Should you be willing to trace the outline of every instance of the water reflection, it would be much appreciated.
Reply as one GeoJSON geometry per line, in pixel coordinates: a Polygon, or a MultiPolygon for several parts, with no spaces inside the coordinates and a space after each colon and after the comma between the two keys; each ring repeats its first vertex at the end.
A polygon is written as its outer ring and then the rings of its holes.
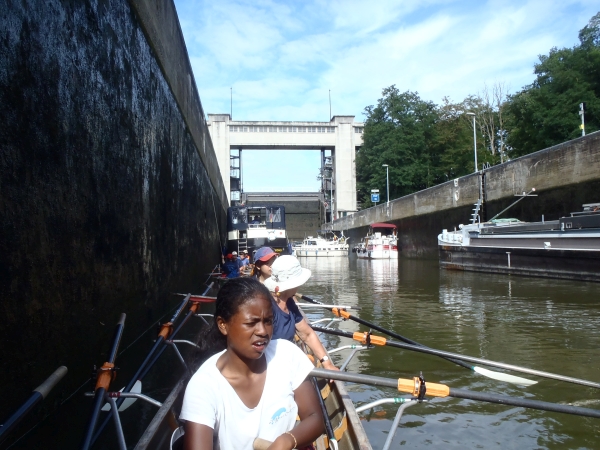
{"type": "MultiPolygon", "coordinates": [[[[347,258],[302,259],[302,264],[313,271],[313,276],[303,289],[304,293],[322,301],[334,303],[352,302],[363,307],[356,315],[432,347],[600,382],[600,284],[462,272],[440,271],[436,261],[409,260],[391,261],[359,260],[351,256],[347,258]]],[[[453,399],[439,399],[407,410],[392,446],[405,445],[414,448],[596,448],[600,438],[600,420],[453,399]]],[[[454,387],[600,408],[598,390],[537,378],[538,384],[525,388],[488,379],[435,357],[384,347],[361,352],[349,366],[348,370],[390,377],[411,377],[423,371],[427,379],[446,383],[454,387]]],[[[385,406],[364,423],[374,448],[382,447],[396,410],[395,406],[385,406]]],[[[398,395],[394,391],[366,386],[350,385],[349,389],[354,402],[360,403],[398,395]]],[[[347,320],[339,327],[348,331],[366,330],[347,320]]],[[[327,337],[330,346],[348,344],[347,338],[327,337]]],[[[347,354],[347,350],[335,357],[340,362],[347,354]]]]}

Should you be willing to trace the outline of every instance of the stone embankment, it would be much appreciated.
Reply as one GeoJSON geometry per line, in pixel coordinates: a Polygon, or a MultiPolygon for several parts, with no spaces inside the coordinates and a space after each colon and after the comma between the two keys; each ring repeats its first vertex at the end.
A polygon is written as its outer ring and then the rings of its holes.
{"type": "Polygon", "coordinates": [[[452,229],[470,220],[474,205],[483,194],[482,220],[487,220],[516,200],[515,196],[535,188],[538,196],[523,200],[505,215],[523,220],[540,220],[543,214],[548,221],[581,209],[583,203],[600,202],[600,131],[472,174],[376,206],[334,221],[333,230],[347,230],[355,242],[365,235],[369,224],[377,222],[390,222],[399,226],[402,254],[406,256],[433,255],[437,254],[437,236],[443,228],[452,229]]]}

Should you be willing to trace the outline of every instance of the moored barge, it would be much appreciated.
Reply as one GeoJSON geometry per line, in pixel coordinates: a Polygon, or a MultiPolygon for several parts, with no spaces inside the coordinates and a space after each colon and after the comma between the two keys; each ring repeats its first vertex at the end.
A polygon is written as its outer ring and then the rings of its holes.
{"type": "Polygon", "coordinates": [[[473,223],[466,225],[459,225],[459,229],[454,231],[443,230],[438,237],[439,260],[441,268],[462,270],[581,280],[600,282],[600,203],[583,204],[583,210],[557,220],[537,222],[523,222],[516,219],[502,219],[481,223],[473,223]]]}

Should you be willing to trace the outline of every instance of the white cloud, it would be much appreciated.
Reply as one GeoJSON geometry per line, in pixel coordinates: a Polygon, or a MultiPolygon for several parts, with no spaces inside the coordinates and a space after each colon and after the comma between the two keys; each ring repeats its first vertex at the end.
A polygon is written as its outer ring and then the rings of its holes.
{"type": "Polygon", "coordinates": [[[355,114],[360,121],[365,106],[377,103],[382,89],[395,83],[400,90],[418,91],[422,98],[439,103],[444,95],[458,101],[483,89],[485,83],[503,82],[515,91],[533,81],[533,64],[553,47],[569,47],[578,42],[577,33],[599,9],[597,0],[490,0],[486,2],[450,0],[382,0],[367,2],[360,0],[309,0],[300,2],[265,0],[221,0],[217,2],[202,0],[175,0],[204,109],[208,113],[228,112],[230,108],[230,87],[233,87],[233,117],[240,120],[327,120],[329,115],[328,92],[331,88],[333,114],[355,114]]]}

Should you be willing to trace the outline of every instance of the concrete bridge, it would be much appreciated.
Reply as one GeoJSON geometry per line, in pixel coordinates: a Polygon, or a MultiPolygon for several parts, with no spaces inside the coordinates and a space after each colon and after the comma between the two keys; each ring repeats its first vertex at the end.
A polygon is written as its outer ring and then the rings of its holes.
{"type": "MultiPolygon", "coordinates": [[[[332,217],[343,217],[357,211],[355,157],[357,149],[362,145],[362,134],[364,123],[354,122],[354,116],[334,116],[330,122],[232,121],[229,114],[208,114],[208,124],[212,140],[218,160],[223,180],[230,179],[229,194],[232,201],[240,200],[240,169],[243,149],[276,150],[321,150],[321,173],[323,174],[322,191],[326,197],[333,195],[333,202],[328,198],[332,217]]],[[[314,168],[316,176],[318,168],[314,168]]]]}
{"type": "Polygon", "coordinates": [[[536,188],[537,197],[525,199],[508,212],[508,217],[515,217],[524,220],[540,220],[543,214],[548,221],[581,209],[582,204],[600,201],[600,131],[580,138],[456,179],[407,196],[399,198],[336,220],[325,227],[337,230],[348,230],[348,234],[356,240],[365,235],[368,225],[377,222],[390,222],[399,226],[402,252],[406,256],[431,255],[437,253],[437,236],[443,228],[453,229],[461,223],[467,223],[471,216],[473,205],[483,195],[482,221],[491,218],[515,200],[515,196],[536,188]]]}

